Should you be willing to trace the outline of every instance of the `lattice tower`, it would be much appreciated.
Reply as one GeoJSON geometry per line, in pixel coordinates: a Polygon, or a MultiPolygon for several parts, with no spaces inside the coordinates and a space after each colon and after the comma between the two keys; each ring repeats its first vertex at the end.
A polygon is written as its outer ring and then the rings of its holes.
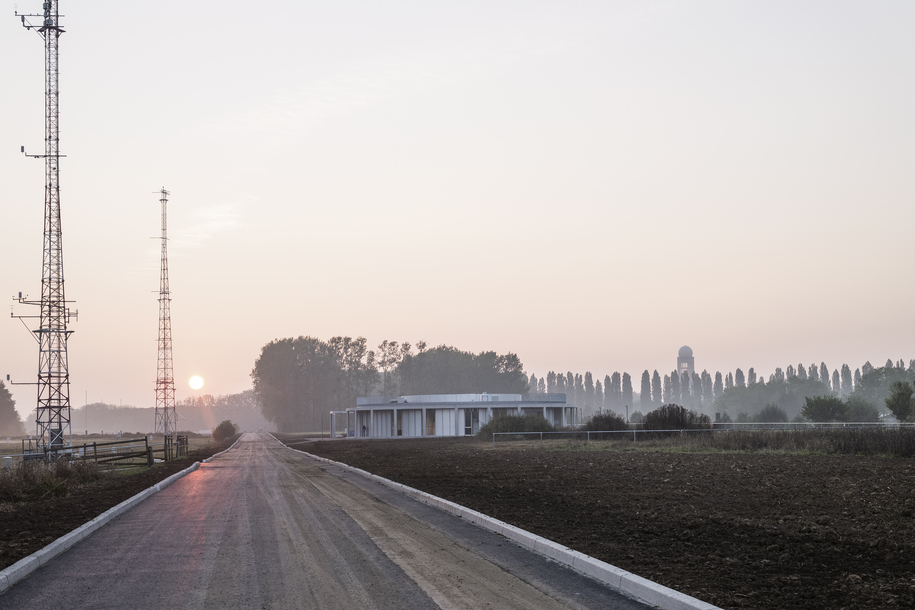
{"type": "Polygon", "coordinates": [[[167,437],[177,433],[177,417],[175,407],[175,388],[173,372],[172,345],[170,314],[170,298],[167,253],[167,197],[169,193],[164,188],[160,190],[161,216],[161,255],[159,305],[158,359],[156,389],[155,434],[161,433],[167,437]]]}
{"type": "Polygon", "coordinates": [[[39,345],[38,395],[36,413],[37,450],[56,451],[72,444],[67,342],[71,331],[66,330],[70,315],[65,297],[59,179],[59,140],[58,39],[64,30],[59,26],[58,0],[48,0],[43,3],[43,13],[39,15],[20,15],[24,27],[37,31],[45,42],[45,155],[26,155],[45,159],[46,163],[43,244],[42,289],[40,302],[28,301],[20,297],[20,303],[40,305],[40,328],[34,332],[39,345]],[[41,18],[41,25],[30,24],[28,18],[41,18]]]}

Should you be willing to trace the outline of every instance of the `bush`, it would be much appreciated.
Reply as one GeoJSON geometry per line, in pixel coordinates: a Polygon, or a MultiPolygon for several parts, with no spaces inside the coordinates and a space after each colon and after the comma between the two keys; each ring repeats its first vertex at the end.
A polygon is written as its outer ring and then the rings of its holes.
{"type": "Polygon", "coordinates": [[[847,397],[846,402],[848,406],[848,422],[874,422],[879,421],[879,409],[872,403],[862,397],[853,394],[847,397]]]}
{"type": "Polygon", "coordinates": [[[495,417],[486,424],[482,426],[477,434],[477,438],[491,438],[493,433],[500,432],[551,432],[556,430],[541,414],[535,414],[533,415],[506,415],[495,417]]]}
{"type": "Polygon", "coordinates": [[[789,421],[787,413],[777,405],[773,404],[768,404],[754,417],[754,421],[758,423],[784,423],[789,421]]]}
{"type": "Polygon", "coordinates": [[[847,421],[849,408],[847,404],[837,397],[833,396],[815,396],[805,398],[805,403],[801,412],[806,419],[813,422],[820,422],[847,421]]]}
{"type": "Polygon", "coordinates": [[[626,430],[628,427],[623,418],[617,414],[612,412],[607,412],[594,415],[584,423],[583,429],[591,431],[609,431],[626,430]]]}
{"type": "Polygon", "coordinates": [[[910,384],[905,381],[895,381],[890,386],[890,394],[885,401],[886,406],[901,423],[911,418],[915,401],[915,392],[910,384]]]}
{"type": "Polygon", "coordinates": [[[668,404],[646,414],[644,422],[644,430],[669,430],[692,429],[711,428],[710,418],[706,415],[702,415],[675,404],[668,404]]]}
{"type": "Polygon", "coordinates": [[[639,411],[635,411],[630,415],[629,419],[631,423],[636,423],[636,424],[644,422],[644,415],[639,411]]]}
{"type": "Polygon", "coordinates": [[[237,432],[237,427],[235,423],[229,420],[225,420],[214,428],[212,434],[215,441],[221,443],[235,435],[237,432]]]}

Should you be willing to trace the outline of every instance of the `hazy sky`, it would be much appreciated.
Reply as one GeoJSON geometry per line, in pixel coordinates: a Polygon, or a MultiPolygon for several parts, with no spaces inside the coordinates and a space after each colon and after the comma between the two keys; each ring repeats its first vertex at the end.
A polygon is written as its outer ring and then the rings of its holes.
{"type": "MultiPolygon", "coordinates": [[[[249,388],[252,364],[266,341],[289,336],[365,335],[373,346],[385,339],[517,352],[529,371],[622,372],[672,371],[681,344],[694,348],[697,368],[723,371],[752,366],[767,376],[777,366],[825,360],[829,368],[913,357],[912,283],[915,174],[915,5],[910,2],[605,2],[237,2],[62,2],[66,32],[60,42],[61,173],[66,290],[80,312],[69,345],[72,401],[155,405],[158,268],[159,187],[170,189],[170,258],[175,369],[179,399],[192,394],[185,380],[201,374],[208,394],[234,393],[249,388]]],[[[18,152],[40,149],[43,135],[43,49],[39,35],[22,29],[10,3],[0,25],[0,295],[40,295],[43,164],[18,152]]],[[[37,371],[37,345],[16,319],[0,323],[0,373],[33,382],[37,371]]],[[[12,387],[21,413],[35,408],[34,386],[12,387]]],[[[21,12],[38,12],[39,0],[20,1],[21,12]]]]}

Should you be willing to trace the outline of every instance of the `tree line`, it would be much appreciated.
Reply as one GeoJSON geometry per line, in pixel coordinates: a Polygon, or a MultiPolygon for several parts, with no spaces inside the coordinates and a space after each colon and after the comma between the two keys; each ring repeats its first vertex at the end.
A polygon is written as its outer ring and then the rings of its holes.
{"type": "Polygon", "coordinates": [[[357,397],[379,395],[393,397],[404,395],[457,393],[526,393],[528,386],[522,363],[516,354],[486,351],[476,354],[445,345],[429,348],[423,340],[414,347],[411,343],[385,340],[375,349],[369,349],[366,338],[334,337],[326,341],[311,336],[274,340],[263,347],[251,374],[255,396],[266,419],[272,422],[282,431],[320,431],[329,411],[355,407],[357,397]]]}
{"type": "MultiPolygon", "coordinates": [[[[588,372],[581,374],[548,372],[543,378],[531,373],[528,382],[532,393],[565,393],[569,403],[582,409],[586,415],[606,410],[620,412],[627,407],[636,412],[647,412],[668,404],[675,404],[702,412],[727,414],[731,417],[754,416],[768,405],[779,405],[791,418],[800,415],[807,396],[829,396],[845,399],[855,395],[853,402],[860,406],[865,403],[877,408],[882,406],[890,392],[889,385],[897,379],[915,378],[915,358],[906,366],[903,360],[888,359],[884,367],[875,368],[869,361],[853,371],[846,363],[831,372],[825,363],[777,368],[767,379],[751,367],[746,373],[738,367],[733,373],[693,373],[672,371],[662,377],[656,369],[652,374],[647,369],[641,374],[638,394],[634,391],[632,378],[627,372],[605,375],[602,381],[588,372]]],[[[870,414],[872,409],[859,412],[870,414]]]]}

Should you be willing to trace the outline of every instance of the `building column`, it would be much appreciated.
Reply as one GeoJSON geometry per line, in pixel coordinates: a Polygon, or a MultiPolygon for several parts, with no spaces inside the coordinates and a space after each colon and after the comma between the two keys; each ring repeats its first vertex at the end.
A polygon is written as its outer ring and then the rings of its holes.
{"type": "Polygon", "coordinates": [[[427,416],[426,412],[426,408],[423,408],[422,410],[421,433],[420,437],[421,436],[426,436],[426,424],[427,426],[426,419],[427,416]]]}

